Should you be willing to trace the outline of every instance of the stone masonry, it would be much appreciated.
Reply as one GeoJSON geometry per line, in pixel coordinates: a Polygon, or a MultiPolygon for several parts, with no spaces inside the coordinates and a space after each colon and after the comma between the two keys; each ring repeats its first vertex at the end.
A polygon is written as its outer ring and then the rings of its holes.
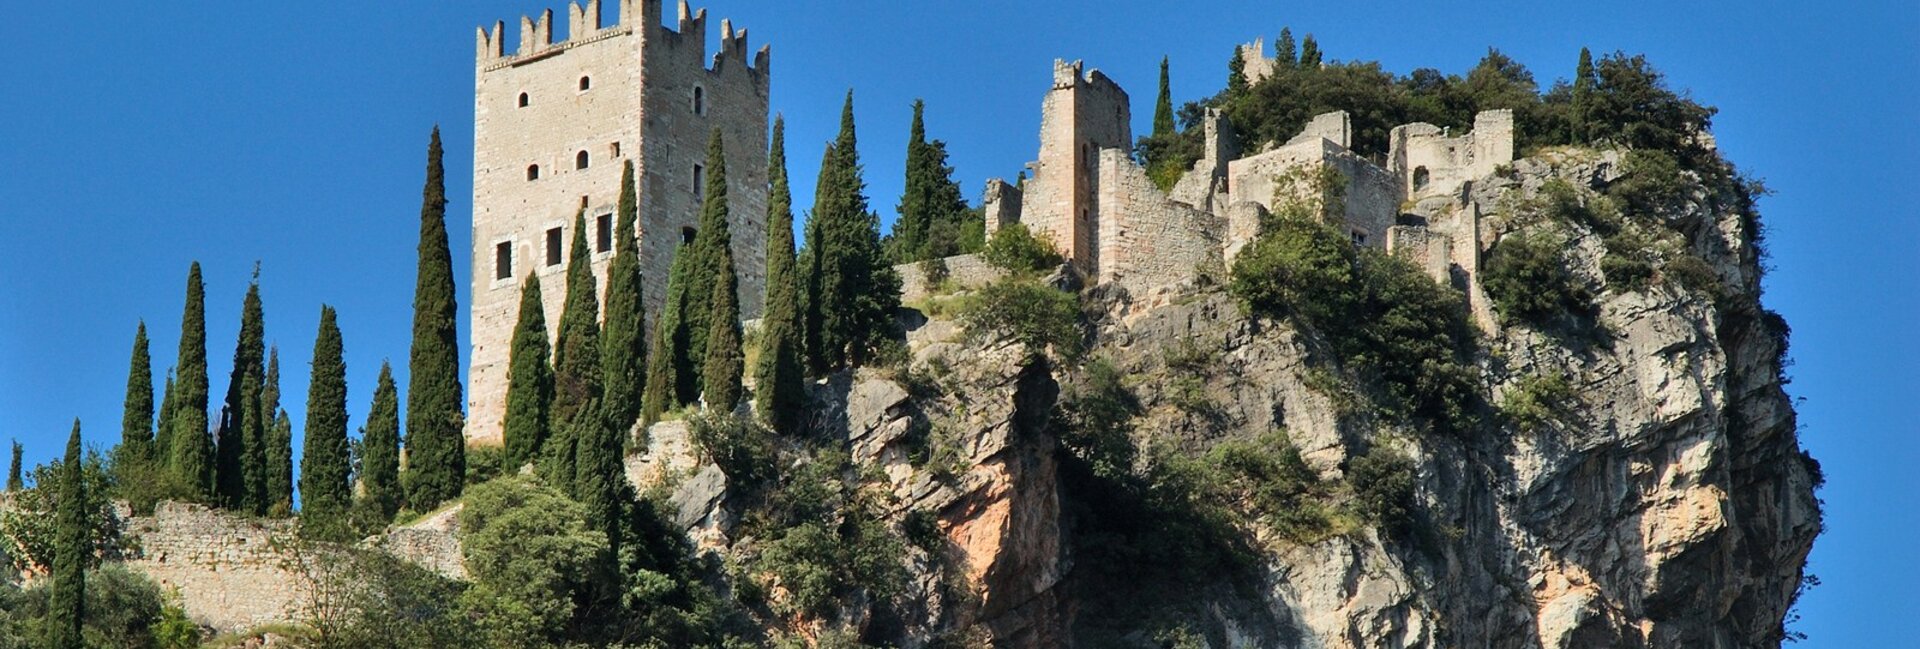
{"type": "Polygon", "coordinates": [[[749,53],[746,31],[721,21],[719,52],[707,57],[707,14],[679,2],[677,30],[662,25],[662,0],[620,0],[616,24],[603,26],[600,0],[570,5],[566,38],[555,43],[552,11],[521,19],[517,49],[507,52],[503,22],[478,32],[476,64],[470,382],[466,435],[470,443],[499,444],[507,381],[508,349],[523,281],[531,276],[541,281],[549,330],[557,334],[574,216],[584,210],[596,281],[604,292],[623,164],[634,163],[639,201],[639,243],[648,323],[658,314],[673,253],[680,244],[696,234],[709,135],[716,128],[722,132],[728,173],[732,237],[744,317],[758,318],[764,296],[764,253],[770,66],[769,48],[749,53]]]}
{"type": "Polygon", "coordinates": [[[163,502],[151,516],[130,518],[127,532],[136,542],[137,552],[127,560],[128,566],[149,576],[165,590],[178,590],[183,608],[194,622],[226,633],[292,619],[306,597],[304,582],[290,569],[291,555],[285,550],[296,534],[292,520],[254,519],[234,516],[195,505],[163,502]]]}

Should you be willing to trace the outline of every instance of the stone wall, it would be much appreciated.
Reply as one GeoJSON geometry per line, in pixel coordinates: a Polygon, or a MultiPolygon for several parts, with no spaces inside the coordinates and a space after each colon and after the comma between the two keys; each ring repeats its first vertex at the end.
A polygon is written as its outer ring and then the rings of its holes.
{"type": "Polygon", "coordinates": [[[1095,277],[1098,283],[1116,283],[1136,295],[1144,295],[1153,289],[1187,282],[1197,276],[1200,266],[1221,262],[1221,235],[1226,226],[1216,216],[1171,199],[1156,187],[1143,169],[1125,150],[1102,150],[1096,179],[1097,209],[1102,227],[1098,233],[1100,266],[1095,277]]]}
{"type": "Polygon", "coordinates": [[[706,145],[713,128],[722,130],[728,172],[732,235],[744,317],[757,317],[763,297],[769,50],[749,55],[746,33],[722,21],[719,51],[708,59],[706,14],[679,2],[677,31],[661,25],[661,0],[622,0],[619,24],[603,27],[599,0],[570,8],[568,39],[553,43],[552,11],[522,21],[517,51],[506,55],[503,23],[478,33],[476,63],[470,381],[467,435],[471,442],[499,443],[508,349],[523,281],[532,276],[541,281],[548,322],[556,322],[565,299],[563,283],[575,215],[583,210],[597,284],[603,292],[613,252],[609,243],[624,163],[636,165],[643,289],[648,313],[658,313],[672,256],[688,230],[696,227],[702,194],[695,177],[704,175],[706,145]],[[550,237],[557,237],[557,255],[549,252],[550,237]],[[507,249],[504,278],[499,247],[507,249]]]}
{"type": "Polygon", "coordinates": [[[195,622],[224,632],[248,629],[262,624],[292,620],[306,593],[301,580],[284,567],[288,557],[281,549],[296,533],[292,521],[255,519],[232,516],[196,505],[160,503],[152,516],[130,518],[128,532],[137,550],[128,560],[128,566],[148,575],[165,590],[177,589],[184,609],[195,622]]]}
{"type": "Polygon", "coordinates": [[[1090,179],[1100,149],[1131,150],[1130,101],[1125,91],[1098,70],[1085,71],[1082,62],[1055,61],[1053,85],[1043,101],[1039,159],[1031,165],[1033,176],[1024,186],[1020,221],[1036,233],[1049,234],[1067,259],[1089,273],[1098,267],[1097,250],[1098,215],[1093,212],[1090,179]]]}
{"type": "Polygon", "coordinates": [[[1022,189],[996,177],[986,181],[982,202],[982,210],[985,223],[985,234],[989,239],[1001,227],[1008,224],[1019,222],[1023,199],[1022,189]]]}
{"type": "MultiPolygon", "coordinates": [[[[968,254],[942,258],[948,269],[948,280],[957,288],[977,288],[993,282],[1004,275],[1004,271],[988,264],[978,254],[968,254]]],[[[921,262],[893,266],[902,281],[901,302],[906,303],[916,302],[931,297],[935,285],[926,278],[921,262]]]]}
{"type": "Polygon", "coordinates": [[[1455,137],[1439,127],[1424,122],[1395,127],[1390,134],[1389,166],[1401,185],[1401,192],[1406,198],[1416,200],[1427,197],[1451,195],[1459,191],[1465,183],[1494,173],[1500,166],[1514,161],[1514,123],[1512,110],[1483,111],[1477,115],[1472,133],[1455,137]]]}
{"type": "MultiPolygon", "coordinates": [[[[1344,200],[1345,225],[1350,235],[1363,244],[1379,246],[1384,244],[1387,230],[1392,224],[1400,203],[1397,183],[1391,174],[1360,157],[1338,143],[1324,137],[1312,136],[1310,131],[1289,144],[1263,153],[1230,162],[1228,172],[1231,204],[1256,203],[1269,212],[1274,209],[1277,192],[1283,189],[1280,179],[1294,171],[1314,165],[1329,165],[1339,171],[1346,180],[1344,200]]],[[[1254,225],[1242,220],[1229,227],[1231,246],[1235,250],[1255,233],[1254,225]]]]}
{"type": "Polygon", "coordinates": [[[1252,42],[1238,46],[1236,52],[1242,64],[1242,72],[1249,86],[1272,76],[1277,66],[1277,60],[1265,57],[1264,38],[1257,38],[1252,42]]]}

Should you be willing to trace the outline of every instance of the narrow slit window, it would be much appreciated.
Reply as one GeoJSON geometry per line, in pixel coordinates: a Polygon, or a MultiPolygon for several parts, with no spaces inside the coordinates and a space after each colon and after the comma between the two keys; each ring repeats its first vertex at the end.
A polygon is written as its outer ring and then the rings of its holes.
{"type": "Polygon", "coordinates": [[[540,176],[540,171],[539,166],[536,164],[527,167],[526,174],[526,179],[529,181],[537,180],[540,176]]]}
{"type": "Polygon", "coordinates": [[[591,87],[591,81],[589,76],[582,76],[579,80],[578,86],[580,91],[588,91],[591,87]]]}
{"type": "Polygon", "coordinates": [[[590,165],[590,157],[588,152],[583,150],[578,152],[576,156],[576,170],[582,170],[587,169],[590,165]]]}
{"type": "Polygon", "coordinates": [[[613,222],[611,214],[602,214],[597,217],[596,251],[603,253],[612,251],[613,245],[613,222]]]}
{"type": "Polygon", "coordinates": [[[530,99],[529,94],[523,92],[518,95],[518,107],[524,108],[530,106],[530,99]]]}
{"type": "Polygon", "coordinates": [[[556,266],[562,263],[562,229],[557,227],[548,230],[545,237],[546,249],[546,265],[551,266],[556,266]]]}
{"type": "Polygon", "coordinates": [[[696,201],[702,200],[704,192],[704,167],[700,163],[693,166],[691,191],[696,195],[696,201]]]}
{"type": "Polygon", "coordinates": [[[620,142],[614,142],[610,144],[610,157],[617,158],[621,157],[622,153],[620,142]]]}
{"type": "Polygon", "coordinates": [[[692,96],[692,106],[693,112],[697,115],[705,115],[704,90],[701,86],[694,86],[692,96]]]}
{"type": "Polygon", "coordinates": [[[511,242],[501,242],[496,244],[495,255],[496,269],[495,280],[504,280],[512,278],[512,261],[511,242]]]}

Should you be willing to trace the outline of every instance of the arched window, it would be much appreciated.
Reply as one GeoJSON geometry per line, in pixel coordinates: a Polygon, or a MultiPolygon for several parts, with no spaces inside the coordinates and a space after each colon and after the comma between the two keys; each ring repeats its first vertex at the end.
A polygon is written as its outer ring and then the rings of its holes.
{"type": "Polygon", "coordinates": [[[693,88],[692,103],[693,112],[697,115],[705,115],[704,94],[704,89],[698,85],[693,88]]]}
{"type": "Polygon", "coordinates": [[[535,164],[536,165],[528,165],[526,172],[526,177],[528,181],[538,180],[540,173],[539,165],[535,164]]]}
{"type": "Polygon", "coordinates": [[[529,106],[530,102],[529,94],[523,92],[518,95],[518,107],[523,108],[529,106]]]}
{"type": "Polygon", "coordinates": [[[578,87],[580,91],[586,91],[590,89],[591,85],[590,77],[586,76],[582,76],[579,81],[578,87]]]}
{"type": "Polygon", "coordinates": [[[1413,189],[1418,190],[1422,189],[1430,183],[1430,171],[1424,166],[1415,167],[1412,177],[1413,189]]]}
{"type": "Polygon", "coordinates": [[[588,168],[590,163],[589,152],[582,150],[577,153],[576,158],[576,170],[583,170],[588,168]]]}

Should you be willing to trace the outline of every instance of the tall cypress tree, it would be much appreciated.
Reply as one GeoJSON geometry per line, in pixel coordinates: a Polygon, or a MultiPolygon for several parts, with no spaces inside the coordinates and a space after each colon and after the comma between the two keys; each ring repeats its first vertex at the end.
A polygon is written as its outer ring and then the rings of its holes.
{"type": "Polygon", "coordinates": [[[863,363],[873,345],[890,333],[899,295],[899,282],[880,245],[877,216],[869,210],[858,156],[853,111],[853,94],[849,90],[843,110],[840,135],[824,154],[811,221],[818,220],[817,244],[814,277],[809,278],[811,293],[808,302],[809,337],[818,334],[817,368],[828,371],[863,363]]]}
{"type": "Polygon", "coordinates": [[[170,437],[170,463],[174,477],[195,500],[204,500],[211,497],[214,465],[214,451],[208,428],[208,382],[206,350],[204,287],[199,262],[194,262],[190,268],[179,351],[170,437]]]}
{"type": "Polygon", "coordinates": [[[738,405],[743,391],[742,378],[744,366],[738,299],[738,283],[729,246],[719,249],[720,263],[712,296],[710,329],[703,373],[705,406],[712,412],[732,413],[738,405]]]}
{"type": "Polygon", "coordinates": [[[906,175],[903,194],[898,209],[899,216],[894,225],[892,239],[892,261],[896,263],[909,263],[926,258],[927,241],[933,218],[933,196],[935,179],[928,172],[929,147],[926,140],[924,124],[924,101],[915,99],[905,162],[906,175]]]}
{"type": "Polygon", "coordinates": [[[1170,90],[1169,57],[1163,56],[1160,66],[1159,86],[1153,124],[1153,136],[1161,136],[1174,133],[1176,129],[1174,109],[1171,100],[1170,90]]]}
{"type": "Polygon", "coordinates": [[[268,514],[279,516],[291,515],[293,498],[293,473],[291,443],[292,429],[289,414],[283,409],[278,409],[273,423],[268,433],[269,444],[266,498],[268,514]]]}
{"type": "Polygon", "coordinates": [[[1322,62],[1322,53],[1316,41],[1312,35],[1308,34],[1302,41],[1298,67],[1309,71],[1319,69],[1322,62]]]}
{"type": "Polygon", "coordinates": [[[687,356],[686,325],[682,316],[685,310],[689,245],[683,244],[676,249],[670,268],[666,295],[660,317],[655,324],[653,340],[650,347],[641,420],[644,426],[657,422],[664,413],[690,401],[688,393],[692,388],[692,376],[688,369],[691,363],[687,356]]]}
{"type": "MultiPolygon", "coordinates": [[[[258,390],[264,376],[265,351],[263,313],[256,266],[253,279],[244,298],[241,324],[221,420],[218,427],[218,443],[216,447],[215,479],[218,501],[225,507],[250,509],[255,499],[247,492],[246,461],[250,454],[247,444],[254,435],[245,429],[249,407],[256,407],[259,400],[258,390]],[[255,392],[247,395],[245,388],[251,378],[255,392]]],[[[255,422],[261,421],[257,415],[250,415],[255,422]]]]}
{"type": "Polygon", "coordinates": [[[1586,143],[1590,137],[1587,121],[1593,92],[1597,78],[1590,50],[1584,46],[1580,51],[1571,98],[1573,142],[1586,143]]]}
{"type": "Polygon", "coordinates": [[[82,473],[80,423],[76,419],[67,445],[56,510],[56,534],[52,572],[52,588],[49,607],[48,634],[49,646],[59,649],[80,649],[84,647],[82,627],[85,616],[85,571],[91,547],[86,510],[86,488],[82,473]]]}
{"type": "Polygon", "coordinates": [[[459,371],[459,349],[456,328],[459,316],[445,221],[446,200],[440,135],[436,126],[430,140],[422,208],[410,362],[410,383],[407,397],[406,430],[409,459],[408,502],[423,512],[460,495],[465,479],[464,419],[459,371]]]}
{"type": "Polygon", "coordinates": [[[585,233],[583,210],[576,215],[567,271],[567,290],[557,338],[554,365],[555,396],[551,413],[554,435],[547,445],[546,455],[550,462],[549,479],[565,485],[574,474],[579,444],[594,442],[572,438],[574,424],[584,409],[597,407],[603,395],[597,290],[585,233]]]}
{"type": "Polygon", "coordinates": [[[1291,68],[1298,65],[1298,55],[1296,43],[1290,28],[1283,27],[1276,42],[1276,53],[1277,63],[1280,67],[1291,68]]]}
{"type": "Polygon", "coordinates": [[[616,250],[608,271],[608,281],[602,365],[605,378],[605,405],[615,428],[630,429],[640,414],[647,367],[642,277],[637,240],[637,200],[633,163],[629,159],[623,169],[614,240],[616,250]]]}
{"type": "Polygon", "coordinates": [[[549,435],[550,410],[554,396],[554,381],[549,359],[551,355],[538,273],[530,272],[524,281],[518,317],[509,350],[509,384],[503,426],[503,439],[509,469],[515,469],[538,459],[549,435]]]}
{"type": "Polygon", "coordinates": [[[172,469],[172,431],[174,427],[173,416],[177,406],[175,369],[169,367],[161,393],[161,399],[156,418],[154,441],[150,449],[150,461],[153,467],[170,478],[173,474],[172,469]]]}
{"type": "Polygon", "coordinates": [[[347,537],[346,514],[351,498],[346,372],[343,356],[343,344],[334,309],[323,305],[313,354],[312,369],[307,406],[304,450],[299,477],[301,502],[302,532],[322,539],[341,540],[347,537]]]}
{"type": "Polygon", "coordinates": [[[271,416],[263,407],[261,398],[263,377],[250,375],[243,378],[242,395],[243,415],[239,422],[245,447],[240,463],[241,500],[239,504],[242,509],[255,515],[265,515],[271,505],[267,488],[269,430],[271,423],[271,416]]]}
{"type": "Polygon", "coordinates": [[[822,331],[824,324],[824,301],[821,297],[824,273],[823,237],[817,211],[808,214],[804,227],[804,244],[797,257],[796,282],[799,297],[803,363],[808,376],[824,376],[828,371],[828,356],[822,331]]]}
{"type": "Polygon", "coordinates": [[[588,524],[606,533],[609,545],[608,557],[619,557],[624,526],[622,503],[632,497],[625,493],[626,485],[622,461],[621,442],[622,432],[612,427],[603,403],[595,398],[572,412],[569,420],[557,425],[565,429],[564,437],[575,441],[574,472],[564,484],[572,497],[586,507],[588,524]]]}
{"type": "Polygon", "coordinates": [[[399,481],[399,431],[398,396],[390,365],[383,362],[378,378],[367,422],[362,430],[362,454],[360,480],[362,493],[370,511],[379,517],[369,522],[376,526],[389,522],[400,509],[402,497],[399,481]]]}
{"type": "Polygon", "coordinates": [[[784,119],[776,116],[768,163],[770,190],[768,200],[765,316],[762,322],[761,347],[756,369],[756,404],[759,416],[777,431],[786,434],[798,433],[805,396],[802,335],[800,329],[799,287],[797,283],[791,198],[784,146],[784,119]]]}
{"type": "Polygon", "coordinates": [[[711,324],[712,296],[723,250],[731,247],[730,216],[726,200],[727,184],[726,162],[720,129],[711,130],[707,151],[705,181],[699,224],[689,255],[685,298],[681,318],[686,330],[688,371],[693,378],[690,396],[684,400],[690,402],[701,392],[703,366],[711,324]]]}
{"type": "Polygon", "coordinates": [[[134,340],[126,391],[123,405],[122,444],[125,460],[146,465],[150,460],[152,451],[154,410],[153,380],[147,331],[143,320],[138,326],[134,340]]]}
{"type": "Polygon", "coordinates": [[[22,466],[23,446],[15,439],[11,444],[11,462],[7,477],[6,492],[18,492],[24,488],[22,472],[22,466]]]}
{"type": "MultiPolygon", "coordinates": [[[[1228,77],[1225,89],[1226,94],[1230,97],[1242,95],[1250,87],[1245,74],[1245,62],[1241,49],[1236,46],[1228,64],[1228,77]]],[[[1024,182],[1024,170],[1020,176],[1024,182]]]]}

